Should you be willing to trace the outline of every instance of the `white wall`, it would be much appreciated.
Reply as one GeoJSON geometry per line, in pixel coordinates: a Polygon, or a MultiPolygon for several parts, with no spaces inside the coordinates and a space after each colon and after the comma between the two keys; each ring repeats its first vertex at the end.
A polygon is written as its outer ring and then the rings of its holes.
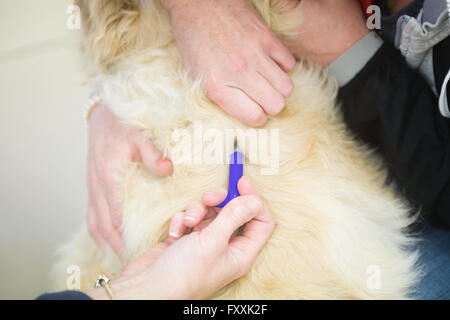
{"type": "Polygon", "coordinates": [[[0,218],[0,299],[34,298],[45,290],[48,282],[48,270],[51,264],[51,255],[57,245],[69,236],[85,217],[86,199],[85,176],[86,134],[81,115],[81,109],[87,97],[87,91],[82,87],[83,73],[77,46],[77,31],[66,29],[67,11],[70,0],[0,0],[0,218]]]}

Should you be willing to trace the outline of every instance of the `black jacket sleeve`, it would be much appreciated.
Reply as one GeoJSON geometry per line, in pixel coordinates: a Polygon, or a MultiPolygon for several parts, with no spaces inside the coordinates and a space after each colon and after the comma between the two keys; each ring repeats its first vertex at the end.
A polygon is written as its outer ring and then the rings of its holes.
{"type": "Polygon", "coordinates": [[[89,296],[81,292],[77,291],[62,291],[64,292],[52,293],[47,293],[40,296],[35,300],[92,300],[89,296]]]}
{"type": "Polygon", "coordinates": [[[420,74],[410,68],[400,53],[389,44],[385,43],[358,74],[347,84],[340,89],[339,96],[346,124],[360,139],[377,149],[383,155],[391,174],[406,197],[426,216],[439,220],[450,227],[450,120],[441,115],[438,106],[438,100],[420,74]]]}

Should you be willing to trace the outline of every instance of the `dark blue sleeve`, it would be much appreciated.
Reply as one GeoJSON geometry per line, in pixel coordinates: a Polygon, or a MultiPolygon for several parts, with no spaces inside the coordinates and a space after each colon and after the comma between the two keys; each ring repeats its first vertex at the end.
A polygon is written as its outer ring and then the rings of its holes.
{"type": "Polygon", "coordinates": [[[381,153],[390,172],[397,182],[399,188],[416,208],[421,208],[420,212],[436,224],[450,228],[450,120],[441,115],[438,105],[438,100],[426,82],[418,72],[411,69],[400,52],[389,44],[385,43],[358,74],[347,84],[340,89],[339,95],[346,124],[360,139],[381,153]]]}
{"type": "Polygon", "coordinates": [[[64,292],[52,293],[47,293],[40,296],[35,300],[92,300],[89,296],[81,292],[77,291],[62,291],[64,292]]]}

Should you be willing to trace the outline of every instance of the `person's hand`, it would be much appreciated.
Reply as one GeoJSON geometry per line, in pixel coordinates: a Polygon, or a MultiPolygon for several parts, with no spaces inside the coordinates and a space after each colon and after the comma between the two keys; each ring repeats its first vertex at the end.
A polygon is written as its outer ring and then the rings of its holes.
{"type": "Polygon", "coordinates": [[[317,63],[325,67],[329,65],[368,33],[365,17],[360,5],[359,1],[355,0],[286,0],[278,0],[286,2],[286,10],[294,10],[300,22],[297,29],[297,36],[284,40],[283,42],[295,56],[298,59],[307,59],[317,63]]]}
{"type": "Polygon", "coordinates": [[[174,34],[184,65],[193,77],[202,79],[202,85],[208,97],[216,103],[232,116],[251,126],[261,126],[267,121],[269,115],[276,115],[282,110],[285,104],[285,99],[293,89],[293,83],[285,72],[292,70],[296,62],[294,57],[282,44],[260,18],[257,13],[247,0],[162,0],[163,4],[170,10],[174,34]]]}
{"type": "Polygon", "coordinates": [[[161,158],[161,152],[155,148],[151,141],[143,137],[139,131],[125,127],[105,105],[98,105],[90,114],[89,123],[89,144],[87,177],[89,194],[88,215],[88,230],[100,248],[106,241],[118,256],[122,254],[123,244],[120,228],[122,220],[122,208],[116,179],[124,165],[132,161],[141,161],[151,173],[159,176],[171,174],[172,164],[170,160],[161,158]]]}
{"type": "MultiPolygon", "coordinates": [[[[239,182],[238,187],[241,196],[232,200],[221,210],[214,207],[222,202],[226,196],[226,192],[222,191],[207,192],[203,195],[202,202],[192,204],[185,212],[175,215],[171,221],[169,237],[165,242],[159,244],[128,265],[119,279],[111,283],[111,288],[117,299],[201,299],[207,297],[234,280],[246,274],[250,269],[258,253],[269,237],[276,225],[273,217],[264,205],[247,178],[243,177],[239,182]]],[[[108,299],[104,288],[98,288],[87,293],[94,299],[108,299]]]]}

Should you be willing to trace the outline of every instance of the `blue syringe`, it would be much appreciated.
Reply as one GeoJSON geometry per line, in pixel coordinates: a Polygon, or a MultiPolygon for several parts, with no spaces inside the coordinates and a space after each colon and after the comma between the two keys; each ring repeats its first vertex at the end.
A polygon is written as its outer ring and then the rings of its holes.
{"type": "Polygon", "coordinates": [[[236,197],[240,196],[238,189],[238,183],[240,179],[243,175],[243,154],[237,150],[236,141],[235,144],[235,150],[232,154],[230,160],[229,170],[228,193],[226,198],[221,204],[217,205],[218,208],[222,208],[229,202],[236,197]]]}

